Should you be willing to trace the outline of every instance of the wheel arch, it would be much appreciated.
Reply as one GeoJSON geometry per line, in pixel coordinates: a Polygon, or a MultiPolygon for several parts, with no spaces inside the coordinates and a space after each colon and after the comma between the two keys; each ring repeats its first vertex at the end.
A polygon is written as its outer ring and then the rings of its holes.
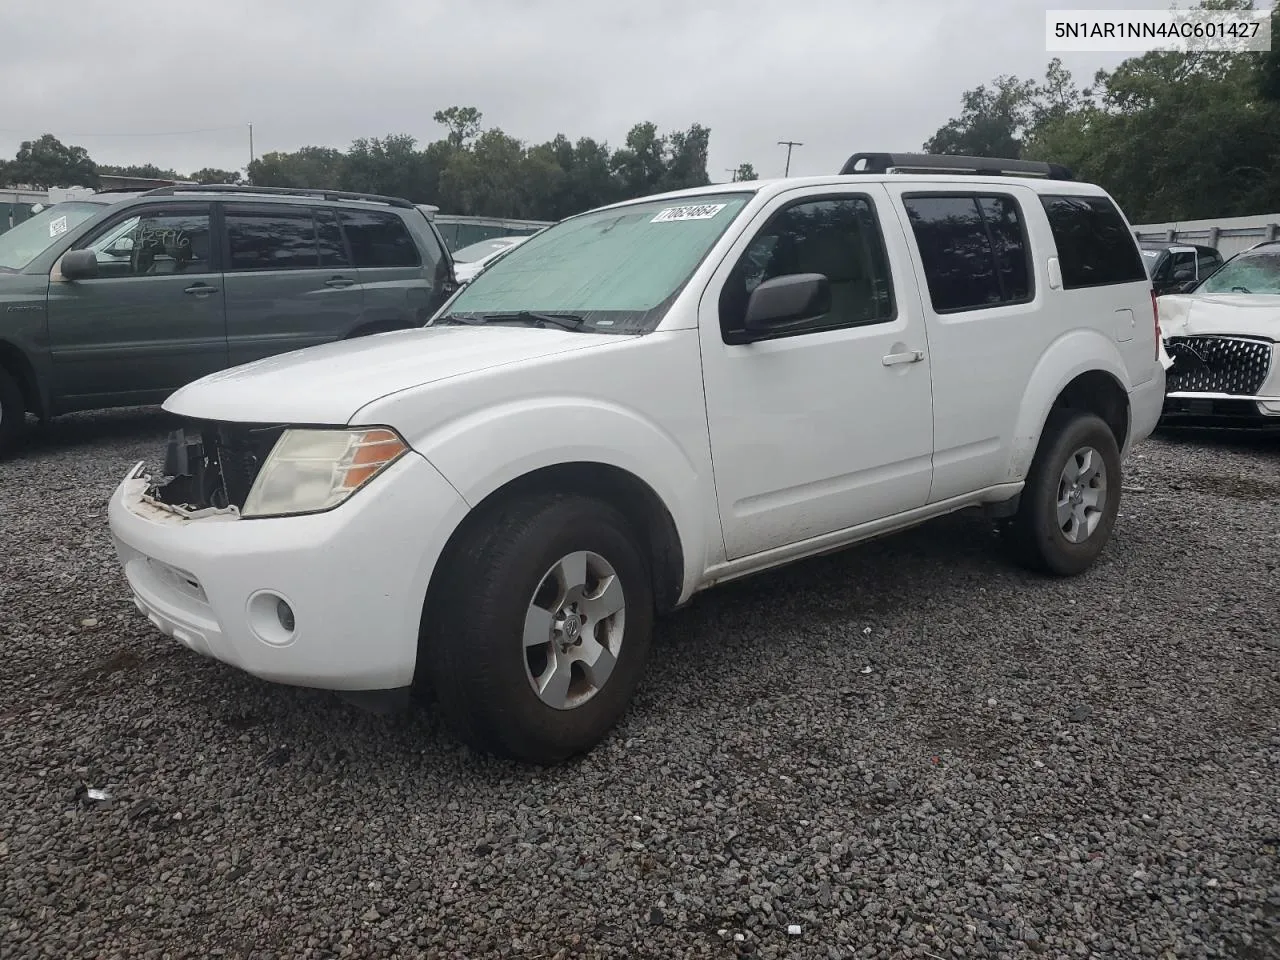
{"type": "Polygon", "coordinates": [[[1020,409],[1007,476],[1010,481],[1024,480],[1044,439],[1045,429],[1053,417],[1063,410],[1077,410],[1095,413],[1108,424],[1121,451],[1126,448],[1132,425],[1129,392],[1124,385],[1129,379],[1114,343],[1095,331],[1076,331],[1055,342],[1043,356],[1031,376],[1020,409]]]}
{"type": "Polygon", "coordinates": [[[26,411],[33,413],[42,418],[46,416],[48,411],[47,399],[41,388],[41,384],[33,363],[22,349],[10,341],[0,339],[0,365],[16,382],[22,394],[26,411]]]}

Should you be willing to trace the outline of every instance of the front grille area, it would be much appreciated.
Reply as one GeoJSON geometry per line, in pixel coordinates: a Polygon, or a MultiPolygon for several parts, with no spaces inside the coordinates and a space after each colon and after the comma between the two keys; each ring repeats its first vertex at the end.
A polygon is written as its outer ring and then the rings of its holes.
{"type": "Polygon", "coordinates": [[[1247,397],[1258,395],[1270,372],[1274,345],[1266,340],[1226,336],[1170,337],[1166,342],[1166,349],[1174,364],[1166,374],[1168,392],[1216,393],[1247,397]]]}
{"type": "Polygon", "coordinates": [[[276,442],[286,427],[279,424],[256,424],[190,421],[169,438],[164,472],[167,479],[155,485],[151,494],[166,504],[198,510],[206,508],[243,507],[255,480],[276,442]]]}

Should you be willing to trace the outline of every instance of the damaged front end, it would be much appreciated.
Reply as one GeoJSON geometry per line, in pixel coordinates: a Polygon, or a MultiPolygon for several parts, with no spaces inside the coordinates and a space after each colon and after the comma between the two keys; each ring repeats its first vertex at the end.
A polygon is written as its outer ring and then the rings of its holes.
{"type": "Polygon", "coordinates": [[[204,421],[187,423],[169,436],[166,448],[162,479],[149,481],[142,495],[143,501],[189,519],[217,515],[238,517],[269,454],[286,427],[280,424],[221,423],[204,421]]]}

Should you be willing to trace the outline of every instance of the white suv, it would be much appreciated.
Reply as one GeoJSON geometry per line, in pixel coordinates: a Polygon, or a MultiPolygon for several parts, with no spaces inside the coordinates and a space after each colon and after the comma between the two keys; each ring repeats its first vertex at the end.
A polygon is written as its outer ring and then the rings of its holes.
{"type": "Polygon", "coordinates": [[[162,482],[132,469],[110,501],[110,525],[137,605],[159,629],[192,649],[273,681],[337,690],[373,706],[426,684],[459,734],[475,747],[522,760],[551,763],[594,746],[620,718],[643,672],[655,615],[676,609],[705,588],[966,508],[983,507],[1002,525],[1017,556],[1043,572],[1068,576],[1088,569],[1110,536],[1120,500],[1122,456],[1155,428],[1165,394],[1152,291],[1129,225],[1107,194],[1045,165],[862,154],[837,176],[721,184],[613,205],[564,220],[514,249],[447,302],[427,327],[302,350],[208,376],[175,392],[164,406],[190,423],[171,443],[162,482]]]}

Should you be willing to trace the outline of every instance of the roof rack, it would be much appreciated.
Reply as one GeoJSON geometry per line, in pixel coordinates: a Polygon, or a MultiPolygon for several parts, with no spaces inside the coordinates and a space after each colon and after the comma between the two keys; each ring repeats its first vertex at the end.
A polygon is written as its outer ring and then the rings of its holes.
{"type": "Polygon", "coordinates": [[[919,173],[1017,176],[1038,177],[1054,180],[1075,180],[1071,170],[1063,165],[1048,162],[995,158],[923,154],[902,154],[867,152],[852,155],[840,171],[841,175],[856,174],[919,173]]]}
{"type": "Polygon", "coordinates": [[[171,196],[181,193],[219,193],[251,195],[312,197],[327,200],[354,200],[381,203],[398,208],[413,209],[415,205],[406,199],[369,193],[302,188],[287,188],[228,184],[190,185],[186,184],[156,188],[145,192],[145,196],[171,196]]]}

